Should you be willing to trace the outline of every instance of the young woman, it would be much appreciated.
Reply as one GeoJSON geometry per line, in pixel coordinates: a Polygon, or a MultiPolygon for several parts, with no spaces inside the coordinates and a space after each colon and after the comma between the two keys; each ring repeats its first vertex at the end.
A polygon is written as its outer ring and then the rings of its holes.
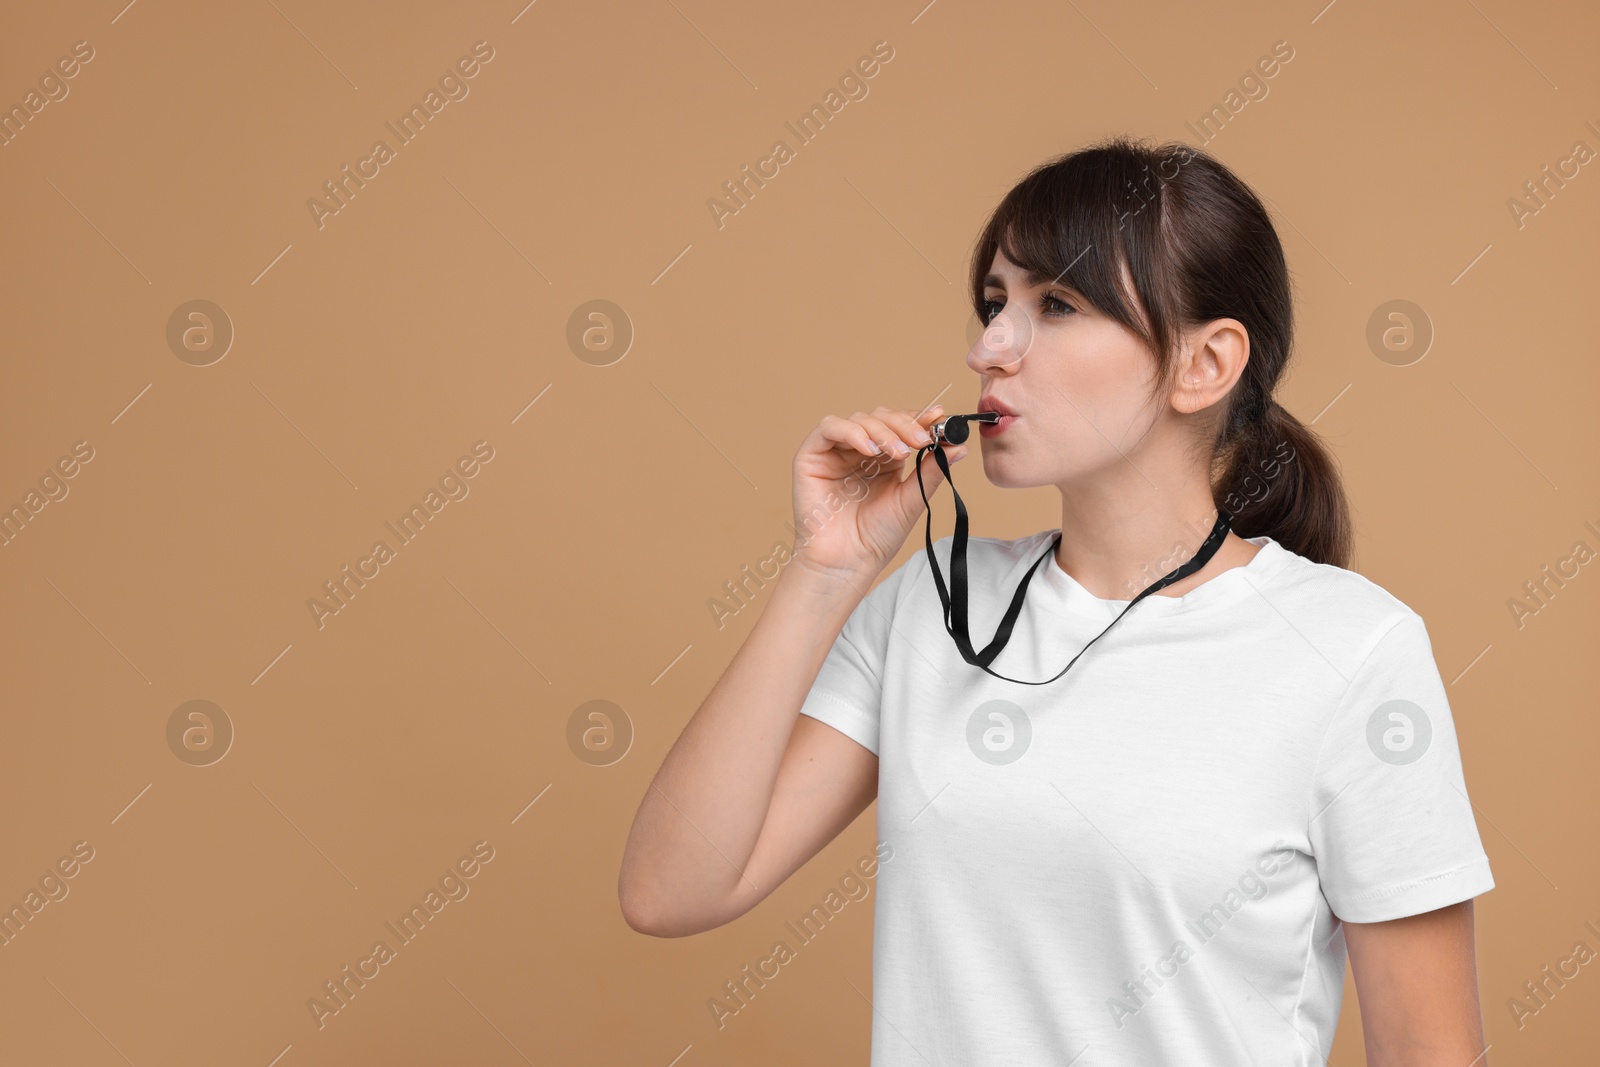
{"type": "MultiPolygon", "coordinates": [[[[1218,161],[1192,148],[1115,139],[1042,164],[1007,195],[978,239],[970,294],[986,332],[966,356],[979,388],[969,411],[1000,410],[1006,418],[980,429],[984,476],[1000,487],[1054,486],[1061,494],[1061,527],[1017,539],[945,537],[873,584],[926,511],[923,494],[944,481],[927,430],[944,412],[884,408],[821,420],[795,456],[793,502],[802,537],[750,635],[666,758],[636,815],[618,883],[622,912],[634,930],[670,938],[721,926],[755,906],[877,798],[872,1065],[1322,1065],[1336,1033],[1347,954],[1354,970],[1370,1067],[1484,1066],[1471,899],[1494,885],[1468,801],[1450,708],[1422,618],[1396,597],[1348,568],[1351,524],[1334,465],[1314,435],[1273,400],[1293,338],[1290,284],[1281,245],[1260,200],[1218,161]],[[1021,586],[1024,594],[998,655],[968,657],[954,635],[988,649],[1021,586]],[[945,606],[965,548],[968,597],[945,606]]],[[[938,443],[952,462],[973,447],[938,443]]]]}

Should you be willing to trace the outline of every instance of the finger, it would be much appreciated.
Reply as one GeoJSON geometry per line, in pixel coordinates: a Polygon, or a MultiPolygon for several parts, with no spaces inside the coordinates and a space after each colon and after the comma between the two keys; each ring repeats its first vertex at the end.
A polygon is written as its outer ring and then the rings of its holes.
{"type": "Polygon", "coordinates": [[[884,419],[878,416],[878,411],[894,417],[887,409],[879,408],[872,414],[858,412],[851,418],[866,429],[869,436],[880,448],[882,457],[887,460],[902,460],[912,455],[918,446],[911,444],[902,437],[901,432],[884,419]]]}
{"type": "Polygon", "coordinates": [[[943,405],[934,404],[917,414],[916,421],[931,433],[933,425],[946,417],[948,413],[943,405]]]}
{"type": "Polygon", "coordinates": [[[823,418],[818,428],[825,443],[836,449],[852,449],[862,457],[873,457],[882,454],[882,450],[873,439],[871,429],[856,420],[830,415],[823,418]]]}
{"type": "Polygon", "coordinates": [[[932,434],[928,427],[937,417],[937,409],[919,415],[908,410],[880,407],[874,410],[873,415],[894,431],[905,444],[914,449],[922,448],[933,443],[932,434]],[[929,421],[926,425],[924,419],[929,421]]]}

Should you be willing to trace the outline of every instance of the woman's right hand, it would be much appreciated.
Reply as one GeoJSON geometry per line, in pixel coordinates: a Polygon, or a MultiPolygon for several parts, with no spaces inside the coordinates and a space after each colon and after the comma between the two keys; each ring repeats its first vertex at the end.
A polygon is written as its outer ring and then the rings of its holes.
{"type": "MultiPolygon", "coordinates": [[[[870,413],[857,412],[848,419],[829,415],[804,439],[794,459],[793,500],[797,538],[792,561],[819,573],[869,583],[898,552],[909,532],[926,510],[922,496],[924,487],[930,499],[945,477],[931,451],[921,458],[922,489],[915,470],[904,463],[932,440],[930,427],[944,415],[939,405],[919,414],[909,410],[879,406],[870,413]]],[[[940,445],[951,463],[966,455],[972,443],[940,445]]]]}

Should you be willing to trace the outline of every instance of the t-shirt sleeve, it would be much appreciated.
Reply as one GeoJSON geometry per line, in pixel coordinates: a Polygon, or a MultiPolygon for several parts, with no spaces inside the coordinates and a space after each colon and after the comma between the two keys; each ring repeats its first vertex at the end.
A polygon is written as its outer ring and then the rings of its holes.
{"type": "Polygon", "coordinates": [[[858,603],[842,627],[798,713],[830,725],[878,755],[883,672],[894,627],[894,617],[900,590],[920,557],[914,555],[886,577],[858,603]]]}
{"type": "Polygon", "coordinates": [[[1313,775],[1309,835],[1325,899],[1339,919],[1353,922],[1374,922],[1414,915],[1463,901],[1494,888],[1494,883],[1467,795],[1453,718],[1422,618],[1409,610],[1383,632],[1356,671],[1327,728],[1313,775]]]}

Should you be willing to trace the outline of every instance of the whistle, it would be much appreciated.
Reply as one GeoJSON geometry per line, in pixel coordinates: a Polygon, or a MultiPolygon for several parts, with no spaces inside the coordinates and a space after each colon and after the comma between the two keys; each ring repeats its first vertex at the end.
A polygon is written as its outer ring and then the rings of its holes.
{"type": "Polygon", "coordinates": [[[949,443],[958,445],[965,442],[970,435],[969,422],[980,422],[990,424],[998,423],[1001,417],[999,412],[990,411],[975,414],[950,416],[935,423],[931,431],[935,444],[942,440],[949,443]]]}

